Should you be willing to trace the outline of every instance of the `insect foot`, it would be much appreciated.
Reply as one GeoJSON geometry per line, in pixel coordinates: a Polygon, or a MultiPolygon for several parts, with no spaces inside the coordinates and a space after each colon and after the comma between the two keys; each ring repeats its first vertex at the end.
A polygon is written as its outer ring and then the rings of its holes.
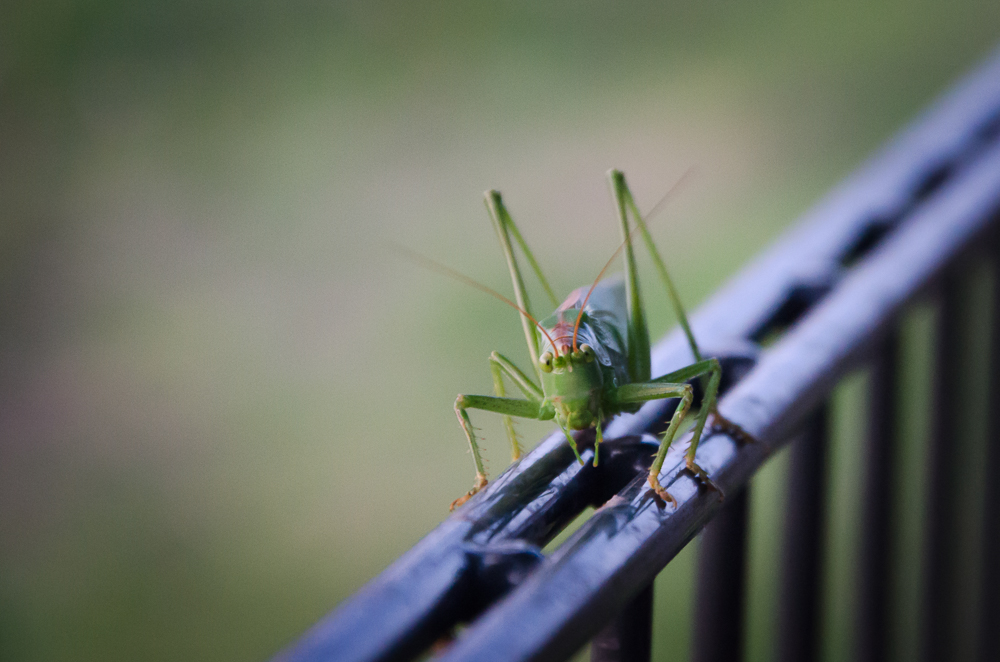
{"type": "Polygon", "coordinates": [[[677,502],[675,498],[660,485],[657,477],[652,474],[648,475],[648,482],[651,488],[658,497],[675,508],[677,508],[677,502]]]}
{"type": "Polygon", "coordinates": [[[711,479],[707,472],[691,459],[687,457],[686,462],[686,470],[689,472],[708,489],[717,492],[720,497],[720,501],[724,501],[725,494],[721,488],[711,479]]]}
{"type": "Polygon", "coordinates": [[[475,483],[473,487],[469,492],[452,502],[448,510],[452,512],[457,508],[464,504],[483,488],[487,485],[488,481],[485,475],[477,472],[475,483]]]}
{"type": "Polygon", "coordinates": [[[731,437],[741,444],[757,443],[756,439],[737,424],[724,417],[716,410],[712,412],[710,427],[711,432],[720,432],[731,437]]]}

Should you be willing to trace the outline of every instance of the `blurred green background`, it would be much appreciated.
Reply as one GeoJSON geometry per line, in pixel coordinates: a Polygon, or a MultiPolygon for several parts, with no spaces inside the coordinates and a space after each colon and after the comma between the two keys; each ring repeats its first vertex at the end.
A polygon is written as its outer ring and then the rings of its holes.
{"type": "MultiPolygon", "coordinates": [[[[591,280],[618,242],[604,171],[613,166],[625,170],[642,207],[649,208],[688,167],[697,173],[653,226],[686,302],[693,307],[951,82],[988,53],[1000,35],[1000,6],[994,0],[955,2],[619,2],[369,3],[43,0],[5,3],[0,12],[0,634],[0,660],[264,660],[372,577],[446,516],[448,503],[471,486],[473,468],[451,407],[456,393],[490,393],[487,355],[496,348],[525,363],[517,315],[476,291],[419,270],[388,248],[387,239],[414,248],[506,293],[510,286],[481,198],[483,189],[499,188],[560,293],[591,280]]],[[[773,569],[782,462],[779,456],[755,483],[750,647],[753,659],[766,659],[772,640],[773,569]]],[[[683,659],[689,645],[693,545],[658,580],[655,647],[658,659],[683,659]]],[[[847,441],[837,449],[831,550],[851,554],[850,486],[858,460],[847,441]]],[[[834,563],[824,647],[828,659],[843,658],[850,624],[849,581],[834,563]]],[[[509,453],[497,420],[478,414],[493,476],[507,466],[509,453]]],[[[649,287],[652,332],[657,337],[672,324],[665,302],[649,287]]],[[[548,427],[521,425],[529,443],[548,427]]],[[[918,339],[928,325],[917,316],[911,336],[918,339]]],[[[859,398],[857,379],[838,397],[859,398]]],[[[837,423],[848,440],[856,420],[837,423]]]]}

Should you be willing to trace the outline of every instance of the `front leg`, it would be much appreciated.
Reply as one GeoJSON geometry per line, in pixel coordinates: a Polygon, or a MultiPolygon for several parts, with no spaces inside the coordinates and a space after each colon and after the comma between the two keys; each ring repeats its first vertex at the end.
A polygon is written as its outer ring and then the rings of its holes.
{"type": "MultiPolygon", "coordinates": [[[[489,358],[495,392],[498,397],[506,397],[503,377],[504,373],[509,377],[528,399],[534,402],[541,402],[544,396],[540,388],[531,381],[515,364],[498,352],[494,351],[489,358]]],[[[522,452],[511,415],[503,415],[503,422],[512,448],[512,459],[517,461],[521,456],[522,452]]]]}
{"type": "Polygon", "coordinates": [[[476,469],[476,476],[474,486],[469,492],[453,502],[450,507],[450,511],[463,504],[487,484],[486,473],[471,421],[466,409],[478,409],[507,415],[540,420],[547,420],[554,417],[554,412],[542,407],[541,402],[537,402],[508,398],[473,395],[459,395],[455,402],[455,411],[469,442],[476,469]]]}

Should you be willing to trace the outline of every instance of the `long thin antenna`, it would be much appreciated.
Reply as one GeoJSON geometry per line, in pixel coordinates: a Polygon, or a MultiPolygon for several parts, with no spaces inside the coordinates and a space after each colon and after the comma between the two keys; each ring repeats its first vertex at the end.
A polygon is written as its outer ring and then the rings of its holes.
{"type": "MultiPolygon", "coordinates": [[[[572,350],[577,352],[577,336],[584,308],[591,295],[611,264],[627,244],[631,241],[634,234],[630,231],[627,239],[623,240],[599,273],[590,288],[581,305],[574,325],[572,350]]],[[[644,220],[647,224],[654,216],[662,210],[666,203],[694,171],[694,167],[689,167],[682,175],[668,190],[647,214],[644,220]]]]}
{"type": "Polygon", "coordinates": [[[606,263],[591,286],[582,302],[574,325],[573,336],[572,351],[577,351],[577,336],[584,308],[599,281],[601,280],[612,263],[618,256],[625,245],[624,241],[616,250],[611,257],[606,263]]]}
{"type": "Polygon", "coordinates": [[[552,346],[556,356],[560,356],[558,350],[552,338],[536,319],[515,303],[498,292],[451,268],[417,252],[389,240],[389,245],[395,250],[403,254],[421,266],[431,271],[447,276],[490,295],[517,310],[531,321],[545,336],[552,346]]]}

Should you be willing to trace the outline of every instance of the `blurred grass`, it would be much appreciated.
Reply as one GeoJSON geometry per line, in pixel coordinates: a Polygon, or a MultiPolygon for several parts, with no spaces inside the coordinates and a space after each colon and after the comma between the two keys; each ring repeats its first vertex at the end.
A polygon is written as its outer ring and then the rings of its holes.
{"type": "MultiPolygon", "coordinates": [[[[555,284],[564,292],[590,279],[617,242],[603,172],[612,165],[626,171],[640,201],[647,207],[692,165],[698,174],[653,228],[687,302],[693,306],[992,46],[1000,17],[996,3],[676,3],[309,3],[81,2],[6,3],[0,23],[0,385],[0,656],[3,660],[265,659],[375,574],[441,520],[451,499],[468,489],[472,469],[450,406],[456,392],[489,392],[486,356],[495,348],[523,361],[517,317],[479,294],[400,263],[382,242],[387,236],[443,261],[504,292],[509,286],[478,195],[488,187],[500,188],[555,284]]],[[[775,510],[780,504],[780,457],[755,480],[752,657],[763,660],[770,645],[775,510]]],[[[692,546],[657,579],[657,659],[679,659],[689,646],[692,546]]],[[[508,463],[498,423],[481,415],[493,475],[508,463]]],[[[653,335],[673,323],[649,287],[653,335]]],[[[529,442],[547,426],[522,425],[529,442]]],[[[831,492],[839,504],[850,495],[849,484],[831,492]]]]}

